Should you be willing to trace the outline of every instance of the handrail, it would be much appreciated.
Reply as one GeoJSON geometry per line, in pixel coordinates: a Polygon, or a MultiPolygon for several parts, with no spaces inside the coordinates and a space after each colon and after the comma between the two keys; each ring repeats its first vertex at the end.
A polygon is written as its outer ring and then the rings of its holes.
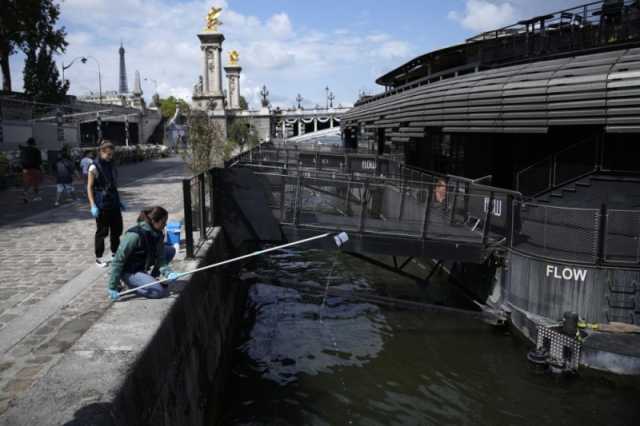
{"type": "MultiPolygon", "coordinates": [[[[521,191],[521,176],[527,172],[536,168],[542,165],[549,164],[548,171],[550,175],[549,181],[547,187],[543,190],[531,195],[532,196],[537,196],[542,193],[551,191],[566,183],[567,182],[557,183],[557,173],[553,173],[557,170],[557,161],[558,157],[567,152],[581,146],[594,142],[599,146],[599,142],[596,136],[591,136],[580,141],[544,158],[533,164],[524,168],[516,173],[516,188],[521,191]]],[[[594,160],[594,171],[598,164],[597,154],[594,160]]],[[[577,179],[582,176],[576,176],[577,179]]]]}
{"type": "MultiPolygon", "coordinates": [[[[637,5],[636,0],[623,0],[619,15],[621,21],[611,25],[602,10],[605,1],[601,0],[535,17],[504,27],[479,34],[458,45],[427,53],[410,61],[375,80],[380,84],[389,87],[384,92],[372,95],[357,102],[354,106],[361,106],[424,84],[430,84],[435,75],[428,75],[412,81],[398,82],[397,86],[392,82],[399,75],[418,64],[428,63],[430,55],[445,55],[448,50],[463,50],[468,45],[475,43],[488,48],[494,47],[500,51],[498,55],[488,55],[488,62],[476,64],[478,70],[488,67],[502,66],[518,63],[522,60],[529,61],[536,58],[547,58],[559,53],[570,54],[593,48],[602,48],[613,44],[622,45],[630,41],[638,41],[640,32],[634,30],[640,23],[637,16],[631,12],[637,5]],[[556,33],[572,41],[564,45],[557,45],[555,49],[533,49],[535,38],[548,38],[551,33],[556,33]],[[563,35],[560,30],[571,28],[571,35],[563,35]],[[618,37],[607,37],[609,31],[617,33],[618,37]],[[514,39],[513,43],[501,43],[506,38],[514,39]],[[520,43],[517,49],[513,49],[516,43],[520,43]]],[[[439,74],[452,74],[447,70],[441,70],[439,74]]],[[[466,62],[463,66],[471,64],[466,62]]]]}

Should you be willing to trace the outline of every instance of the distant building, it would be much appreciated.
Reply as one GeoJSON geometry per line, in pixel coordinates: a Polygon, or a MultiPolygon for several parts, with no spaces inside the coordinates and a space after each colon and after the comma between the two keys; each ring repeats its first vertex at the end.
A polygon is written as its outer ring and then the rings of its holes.
{"type": "Polygon", "coordinates": [[[100,97],[99,93],[91,92],[87,95],[77,97],[80,101],[109,105],[116,105],[124,107],[130,107],[140,109],[144,109],[146,106],[142,97],[143,94],[141,86],[139,70],[135,74],[134,89],[130,94],[128,90],[125,55],[125,50],[122,44],[119,49],[119,91],[104,91],[100,97]]]}

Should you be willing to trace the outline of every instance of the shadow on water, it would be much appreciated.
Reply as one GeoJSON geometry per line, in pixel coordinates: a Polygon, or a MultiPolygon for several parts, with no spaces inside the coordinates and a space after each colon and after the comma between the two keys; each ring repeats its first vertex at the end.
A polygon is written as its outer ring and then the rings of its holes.
{"type": "MultiPolygon", "coordinates": [[[[450,314],[395,310],[330,296],[321,310],[322,293],[310,295],[285,286],[287,282],[314,283],[323,288],[334,259],[324,253],[310,250],[303,252],[292,251],[262,260],[256,270],[256,283],[251,287],[243,339],[237,350],[224,424],[262,425],[337,424],[382,425],[392,424],[547,425],[632,425],[640,418],[637,397],[640,386],[637,380],[600,375],[582,371],[577,377],[559,378],[542,375],[531,369],[526,360],[527,344],[502,330],[496,330],[479,321],[450,314]]],[[[407,281],[341,256],[331,278],[331,286],[351,290],[391,293],[416,300],[424,300],[424,291],[407,281]]],[[[444,279],[432,290],[437,297],[443,297],[444,279]]]]}

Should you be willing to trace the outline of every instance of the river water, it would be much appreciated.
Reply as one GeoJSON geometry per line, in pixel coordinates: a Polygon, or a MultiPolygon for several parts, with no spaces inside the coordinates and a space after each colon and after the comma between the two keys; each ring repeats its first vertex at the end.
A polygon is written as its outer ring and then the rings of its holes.
{"type": "Polygon", "coordinates": [[[255,425],[548,425],[640,425],[640,384],[634,379],[623,379],[583,371],[576,377],[558,378],[536,372],[526,362],[527,344],[518,338],[465,315],[385,308],[370,303],[323,295],[326,284],[333,288],[436,303],[458,303],[458,295],[440,274],[427,289],[416,286],[415,282],[381,270],[346,255],[312,250],[284,252],[261,259],[256,267],[248,305],[243,339],[236,352],[224,424],[255,425]],[[317,288],[313,293],[291,287],[301,285],[317,288]]]}

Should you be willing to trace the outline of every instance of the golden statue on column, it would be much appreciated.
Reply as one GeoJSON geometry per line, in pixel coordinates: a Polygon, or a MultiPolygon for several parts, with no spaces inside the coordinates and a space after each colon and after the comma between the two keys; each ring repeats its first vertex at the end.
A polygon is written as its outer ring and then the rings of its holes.
{"type": "Polygon", "coordinates": [[[217,32],[218,26],[223,24],[219,19],[219,17],[223,9],[221,8],[212,7],[207,15],[207,24],[205,30],[207,32],[217,32]]]}
{"type": "Polygon", "coordinates": [[[230,65],[237,65],[239,61],[239,55],[238,51],[234,50],[232,50],[229,54],[229,61],[230,65]]]}

